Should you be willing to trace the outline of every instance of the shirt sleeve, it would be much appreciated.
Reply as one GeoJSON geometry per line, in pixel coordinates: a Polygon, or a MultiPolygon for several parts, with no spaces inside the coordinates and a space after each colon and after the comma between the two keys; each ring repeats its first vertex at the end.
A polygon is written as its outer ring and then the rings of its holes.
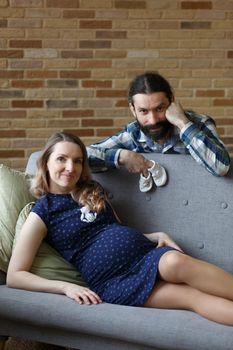
{"type": "Polygon", "coordinates": [[[215,122],[210,117],[206,116],[202,116],[201,120],[197,122],[191,121],[182,129],[180,133],[180,137],[185,146],[188,150],[190,154],[198,163],[202,165],[211,173],[216,176],[222,176],[226,175],[230,167],[230,157],[228,151],[219,137],[215,126],[215,122]]]}
{"type": "Polygon", "coordinates": [[[47,202],[44,196],[40,198],[36,201],[36,202],[32,208],[31,212],[33,212],[37,214],[45,224],[47,228],[49,224],[48,209],[47,202]]]}
{"type": "Polygon", "coordinates": [[[104,140],[86,147],[87,149],[90,167],[96,166],[119,167],[119,163],[118,160],[120,152],[123,149],[131,150],[136,152],[136,147],[134,143],[130,133],[128,131],[126,127],[123,130],[116,134],[104,140]]]}

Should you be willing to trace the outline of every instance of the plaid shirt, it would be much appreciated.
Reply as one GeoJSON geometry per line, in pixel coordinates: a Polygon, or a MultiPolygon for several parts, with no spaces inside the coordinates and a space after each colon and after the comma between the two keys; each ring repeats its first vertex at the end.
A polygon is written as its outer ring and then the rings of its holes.
{"type": "Polygon", "coordinates": [[[87,147],[90,166],[119,167],[118,160],[119,154],[122,149],[125,149],[141,153],[169,153],[190,154],[197,162],[203,166],[214,175],[219,176],[223,176],[228,172],[230,165],[230,158],[228,152],[219,137],[217,133],[214,120],[206,115],[200,115],[192,111],[185,111],[186,116],[188,117],[189,121],[181,131],[176,127],[174,127],[173,135],[163,144],[158,144],[144,134],[140,129],[139,124],[135,121],[130,123],[120,132],[104,140],[87,147]]]}

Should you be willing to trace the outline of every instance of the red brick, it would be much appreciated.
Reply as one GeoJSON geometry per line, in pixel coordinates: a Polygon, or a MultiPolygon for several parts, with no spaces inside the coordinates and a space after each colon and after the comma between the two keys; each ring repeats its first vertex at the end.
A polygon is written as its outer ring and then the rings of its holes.
{"type": "Polygon", "coordinates": [[[11,87],[24,88],[40,88],[44,86],[44,83],[41,79],[40,81],[36,80],[13,80],[11,84],[13,86],[11,87]]]}
{"type": "Polygon", "coordinates": [[[184,9],[212,9],[212,1],[182,1],[181,4],[181,8],[184,9]]]}
{"type": "Polygon", "coordinates": [[[42,40],[10,40],[10,47],[15,48],[42,48],[42,40]]]}
{"type": "Polygon", "coordinates": [[[12,107],[15,108],[42,108],[43,106],[43,101],[37,100],[16,100],[12,101],[12,107]]]}
{"type": "Polygon", "coordinates": [[[87,88],[95,88],[99,87],[104,88],[111,88],[112,86],[112,81],[110,80],[83,80],[82,83],[82,87],[87,88]]]}
{"type": "Polygon", "coordinates": [[[119,59],[126,58],[127,56],[127,50],[117,50],[111,49],[113,50],[107,49],[109,50],[95,50],[95,58],[98,59],[103,59],[101,58],[108,59],[119,59]]]}
{"type": "Polygon", "coordinates": [[[0,78],[9,79],[22,79],[23,77],[23,71],[14,71],[0,70],[0,78]]]}
{"type": "Polygon", "coordinates": [[[196,92],[196,96],[199,97],[224,97],[224,90],[197,90],[196,92]]]}
{"type": "Polygon", "coordinates": [[[107,48],[111,48],[112,43],[111,43],[110,39],[109,41],[105,40],[98,40],[100,41],[94,40],[80,40],[79,45],[80,48],[91,48],[96,49],[107,48]]]}
{"type": "Polygon", "coordinates": [[[86,109],[84,110],[75,110],[67,111],[63,111],[63,118],[79,118],[92,117],[94,116],[94,112],[95,111],[86,109]]]}
{"type": "Polygon", "coordinates": [[[146,1],[132,1],[120,0],[116,0],[115,2],[115,6],[116,8],[133,9],[145,9],[146,7],[146,1]]]}
{"type": "Polygon", "coordinates": [[[104,127],[109,126],[113,126],[113,120],[111,119],[106,119],[103,118],[99,119],[86,119],[82,120],[82,124],[80,124],[84,127],[91,127],[106,126],[104,127]]]}
{"type": "Polygon", "coordinates": [[[0,138],[19,138],[26,137],[26,135],[25,130],[0,130],[0,138]]]}
{"type": "Polygon", "coordinates": [[[214,105],[217,106],[233,106],[233,99],[214,99],[214,105]]]}
{"type": "Polygon", "coordinates": [[[33,70],[31,71],[27,71],[26,74],[27,78],[46,78],[44,79],[49,78],[47,79],[52,78],[57,78],[58,74],[58,73],[59,72],[55,71],[50,70],[52,71],[41,70],[37,71],[39,70],[33,70]]]}
{"type": "Polygon", "coordinates": [[[0,50],[0,58],[23,58],[23,50],[0,50]]]}
{"type": "Polygon", "coordinates": [[[61,8],[75,8],[79,7],[79,0],[47,0],[46,3],[46,7],[61,8]]]}
{"type": "Polygon", "coordinates": [[[233,125],[233,119],[229,118],[218,118],[220,119],[215,118],[215,120],[218,126],[219,125],[233,125]]]}
{"type": "Polygon", "coordinates": [[[106,20],[80,20],[80,29],[102,29],[100,28],[111,29],[112,27],[112,21],[106,20]]]}
{"type": "Polygon", "coordinates": [[[125,97],[126,95],[126,91],[124,90],[98,90],[96,94],[97,97],[125,97]]]}
{"type": "Polygon", "coordinates": [[[224,128],[220,128],[218,127],[216,128],[219,135],[224,135],[225,133],[225,129],[224,128]]]}
{"type": "Polygon", "coordinates": [[[13,158],[24,157],[25,155],[25,154],[24,150],[0,150],[0,158],[13,158]]]}
{"type": "Polygon", "coordinates": [[[128,107],[129,105],[128,101],[126,99],[124,100],[120,100],[116,102],[115,106],[118,107],[128,107]]]}
{"type": "Polygon", "coordinates": [[[60,74],[60,78],[75,79],[82,79],[89,78],[91,76],[91,72],[89,71],[84,70],[82,71],[80,70],[72,71],[66,70],[68,71],[61,71],[60,74]]]}

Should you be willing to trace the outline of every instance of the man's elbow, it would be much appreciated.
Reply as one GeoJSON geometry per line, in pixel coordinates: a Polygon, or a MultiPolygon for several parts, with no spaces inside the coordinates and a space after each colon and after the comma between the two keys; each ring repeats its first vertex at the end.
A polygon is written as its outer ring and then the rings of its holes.
{"type": "Polygon", "coordinates": [[[222,166],[218,168],[217,166],[216,169],[215,169],[213,174],[216,176],[221,177],[226,176],[228,173],[230,169],[230,162],[228,165],[222,166]]]}

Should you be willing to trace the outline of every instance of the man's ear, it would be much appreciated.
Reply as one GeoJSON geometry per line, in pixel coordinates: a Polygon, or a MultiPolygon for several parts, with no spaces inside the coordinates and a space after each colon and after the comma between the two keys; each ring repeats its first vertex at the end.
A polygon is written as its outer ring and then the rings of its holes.
{"type": "Polygon", "coordinates": [[[129,103],[129,107],[131,111],[131,112],[136,119],[136,117],[135,108],[133,104],[131,103],[129,103]]]}

